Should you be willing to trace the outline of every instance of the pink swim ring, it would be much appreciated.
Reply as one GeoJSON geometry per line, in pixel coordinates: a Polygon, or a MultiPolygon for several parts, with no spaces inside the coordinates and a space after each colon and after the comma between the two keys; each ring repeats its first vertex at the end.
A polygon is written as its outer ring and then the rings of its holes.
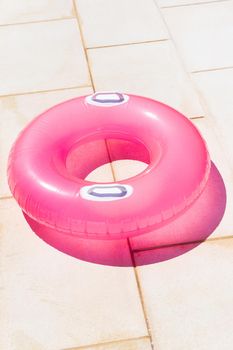
{"type": "Polygon", "coordinates": [[[26,216],[40,224],[58,231],[66,235],[86,238],[105,239],[124,238],[151,231],[174,219],[194,202],[203,190],[209,176],[210,160],[205,143],[199,132],[189,119],[166,105],[148,98],[118,93],[103,92],[92,95],[76,98],[55,106],[34,119],[21,133],[13,146],[9,157],[8,178],[11,191],[26,216]],[[88,173],[96,167],[111,160],[135,159],[148,163],[147,169],[136,176],[114,183],[95,183],[84,180],[88,173]],[[97,148],[106,140],[110,159],[97,148]]]}

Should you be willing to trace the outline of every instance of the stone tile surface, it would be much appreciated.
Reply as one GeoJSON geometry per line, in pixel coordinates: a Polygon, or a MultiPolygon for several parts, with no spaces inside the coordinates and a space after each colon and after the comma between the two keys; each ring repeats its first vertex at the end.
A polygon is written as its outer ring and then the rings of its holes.
{"type": "Polygon", "coordinates": [[[158,257],[164,255],[170,260],[137,268],[140,280],[144,301],[155,349],[168,350],[178,350],[182,349],[197,350],[218,349],[228,350],[232,347],[233,336],[231,325],[233,321],[232,301],[233,287],[233,257],[232,253],[233,245],[233,239],[226,239],[204,243],[183,255],[172,259],[173,254],[181,254],[185,250],[185,246],[179,246],[142,252],[135,254],[135,261],[139,264],[150,260],[151,256],[158,257]]]}
{"type": "Polygon", "coordinates": [[[6,350],[18,349],[31,350],[64,349],[120,340],[147,336],[147,332],[136,284],[133,268],[120,268],[88,263],[68,256],[56,250],[45,243],[36,236],[27,225],[20,210],[13,199],[0,201],[1,209],[1,284],[0,293],[1,313],[0,348],[6,350]]]}
{"type": "Polygon", "coordinates": [[[225,1],[221,2],[214,2],[200,5],[179,7],[166,9],[163,10],[163,14],[172,35],[177,46],[182,60],[183,60],[189,71],[195,71],[219,68],[233,66],[233,48],[231,44],[231,39],[233,35],[233,1],[225,1]]]}
{"type": "Polygon", "coordinates": [[[162,18],[153,0],[147,0],[146,2],[142,0],[120,0],[116,1],[112,0],[76,0],[77,9],[81,19],[81,23],[85,39],[86,47],[93,47],[115,45],[154,40],[160,40],[168,37],[162,18]]]}
{"type": "Polygon", "coordinates": [[[233,170],[233,154],[232,149],[233,145],[232,141],[233,119],[232,117],[233,113],[233,69],[226,69],[224,70],[220,70],[209,72],[204,72],[192,75],[194,82],[195,82],[200,94],[202,95],[206,106],[209,111],[210,119],[213,120],[212,126],[216,128],[219,135],[221,144],[224,151],[224,155],[226,155],[233,170]]]}
{"type": "Polygon", "coordinates": [[[114,175],[114,179],[115,177],[116,181],[120,181],[134,176],[141,173],[142,172],[147,168],[148,164],[145,163],[140,161],[132,160],[119,160],[117,161],[113,161],[112,164],[112,168],[114,175]]]}
{"type": "MultiPolygon", "coordinates": [[[[114,182],[114,177],[112,172],[112,168],[110,163],[107,163],[95,169],[90,173],[88,175],[85,179],[89,181],[103,183],[110,182],[114,182]]],[[[103,152],[107,152],[106,145],[107,144],[103,143],[103,152]]]]}
{"type": "Polygon", "coordinates": [[[181,66],[171,42],[167,41],[165,42],[151,43],[131,45],[119,47],[113,47],[88,50],[88,54],[93,77],[96,90],[116,90],[150,97],[168,104],[182,112],[189,117],[202,116],[203,112],[197,95],[188,77],[181,66]]]}
{"type": "Polygon", "coordinates": [[[0,5],[0,25],[16,23],[22,23],[32,21],[36,21],[52,19],[65,18],[73,16],[73,7],[72,0],[42,0],[38,1],[34,0],[29,1],[25,0],[16,1],[14,0],[1,0],[0,5]]]}
{"type": "Polygon", "coordinates": [[[0,27],[0,74],[1,78],[0,95],[6,95],[44,90],[48,90],[72,87],[77,87],[86,85],[90,85],[88,69],[76,20],[74,19],[65,20],[42,23],[38,23],[0,27]]]}

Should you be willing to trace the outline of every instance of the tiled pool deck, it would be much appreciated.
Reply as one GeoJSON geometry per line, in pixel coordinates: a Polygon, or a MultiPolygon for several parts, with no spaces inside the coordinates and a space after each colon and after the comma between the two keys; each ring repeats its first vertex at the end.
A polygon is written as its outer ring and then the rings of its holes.
{"type": "MultiPolygon", "coordinates": [[[[0,296],[0,349],[7,350],[224,350],[233,349],[233,172],[233,0],[75,0],[48,0],[32,1],[1,0],[0,5],[0,163],[1,175],[0,188],[1,246],[0,265],[1,269],[0,296]],[[127,267],[111,266],[78,260],[61,253],[47,245],[31,232],[8,188],[5,174],[7,157],[11,145],[17,134],[33,117],[54,104],[73,97],[90,93],[99,90],[117,90],[146,96],[165,102],[190,117],[203,134],[208,144],[211,157],[223,178],[227,193],[227,204],[224,216],[219,226],[209,235],[208,215],[202,209],[206,203],[198,204],[197,215],[202,223],[201,229],[189,224],[189,234],[185,234],[185,229],[178,223],[172,240],[165,239],[166,235],[162,230],[161,239],[157,242],[153,235],[142,236],[126,242],[111,243],[113,251],[126,262],[127,267]],[[198,245],[196,241],[204,237],[206,241],[198,245]],[[183,230],[184,234],[177,236],[183,230]]],[[[114,175],[109,167],[103,167],[98,176],[111,181],[113,176],[117,179],[131,173],[133,165],[129,163],[112,165],[114,175]]],[[[212,199],[212,210],[218,213],[225,206],[222,202],[223,192],[217,184],[216,171],[212,173],[213,181],[207,190],[212,199]]]]}

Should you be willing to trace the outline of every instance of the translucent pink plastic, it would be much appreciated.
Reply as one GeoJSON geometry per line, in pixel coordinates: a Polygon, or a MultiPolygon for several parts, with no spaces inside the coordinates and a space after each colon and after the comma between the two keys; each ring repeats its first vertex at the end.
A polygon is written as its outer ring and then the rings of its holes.
{"type": "Polygon", "coordinates": [[[26,216],[43,226],[57,230],[61,234],[86,238],[112,239],[128,237],[151,231],[174,219],[194,202],[203,190],[209,176],[210,161],[205,143],[198,131],[188,119],[175,110],[163,104],[147,98],[117,93],[97,93],[92,96],[76,98],[55,106],[33,120],[20,134],[11,151],[9,159],[8,176],[10,189],[26,216]],[[89,172],[100,165],[118,159],[136,159],[148,163],[146,170],[137,176],[115,183],[99,184],[84,180],[89,172]]]}

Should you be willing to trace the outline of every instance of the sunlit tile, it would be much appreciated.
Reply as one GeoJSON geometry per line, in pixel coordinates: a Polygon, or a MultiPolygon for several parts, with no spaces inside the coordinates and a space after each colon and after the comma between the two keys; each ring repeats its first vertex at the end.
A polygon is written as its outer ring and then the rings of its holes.
{"type": "Polygon", "coordinates": [[[146,2],[142,0],[120,0],[116,1],[112,0],[102,0],[98,1],[92,0],[76,0],[77,8],[79,14],[81,18],[81,23],[84,35],[85,41],[87,47],[105,46],[122,44],[154,40],[160,40],[168,37],[162,18],[157,9],[153,0],[147,0],[146,2]]]}
{"type": "Polygon", "coordinates": [[[135,254],[135,259],[138,265],[158,261],[165,257],[166,261],[137,268],[147,316],[155,348],[166,350],[176,350],[185,349],[194,350],[199,349],[228,350],[232,347],[233,337],[231,327],[233,320],[233,312],[231,307],[233,290],[233,257],[232,253],[233,245],[233,239],[226,239],[203,243],[193,250],[194,245],[164,248],[142,252],[135,254]],[[173,258],[176,254],[181,256],[173,258]],[[185,252],[188,247],[189,251],[185,252]]]}
{"type": "Polygon", "coordinates": [[[90,85],[88,69],[76,20],[74,19],[57,21],[0,27],[0,72],[1,78],[0,95],[5,95],[44,90],[48,90],[72,87],[77,87],[86,85],[90,85]]]}
{"type": "Polygon", "coordinates": [[[11,0],[1,0],[0,5],[0,24],[24,23],[24,22],[45,20],[52,19],[64,18],[73,16],[73,11],[72,0],[39,0],[41,1],[31,0],[30,1],[24,0],[17,1],[11,0]]]}
{"type": "Polygon", "coordinates": [[[219,68],[224,67],[233,66],[233,47],[231,44],[233,33],[233,1],[223,1],[219,2],[214,2],[206,4],[191,6],[187,6],[165,9],[163,10],[163,14],[182,58],[189,71],[194,71],[219,68]]]}
{"type": "Polygon", "coordinates": [[[0,317],[1,321],[0,340],[1,349],[9,350],[16,349],[44,349],[61,349],[79,347],[88,345],[146,336],[147,332],[136,284],[133,268],[120,268],[88,263],[71,257],[60,252],[51,247],[37,237],[28,226],[14,200],[0,200],[1,210],[1,244],[2,248],[1,259],[1,286],[0,290],[1,310],[0,317]]]}
{"type": "Polygon", "coordinates": [[[140,161],[132,160],[120,160],[112,162],[112,167],[116,181],[120,181],[137,175],[145,170],[148,165],[148,164],[145,163],[140,161]]]}
{"type": "Polygon", "coordinates": [[[149,97],[163,102],[179,110],[189,117],[202,116],[203,112],[196,92],[188,77],[181,66],[171,42],[164,42],[130,45],[119,47],[114,47],[88,50],[89,59],[96,90],[116,90],[149,97]]]}

